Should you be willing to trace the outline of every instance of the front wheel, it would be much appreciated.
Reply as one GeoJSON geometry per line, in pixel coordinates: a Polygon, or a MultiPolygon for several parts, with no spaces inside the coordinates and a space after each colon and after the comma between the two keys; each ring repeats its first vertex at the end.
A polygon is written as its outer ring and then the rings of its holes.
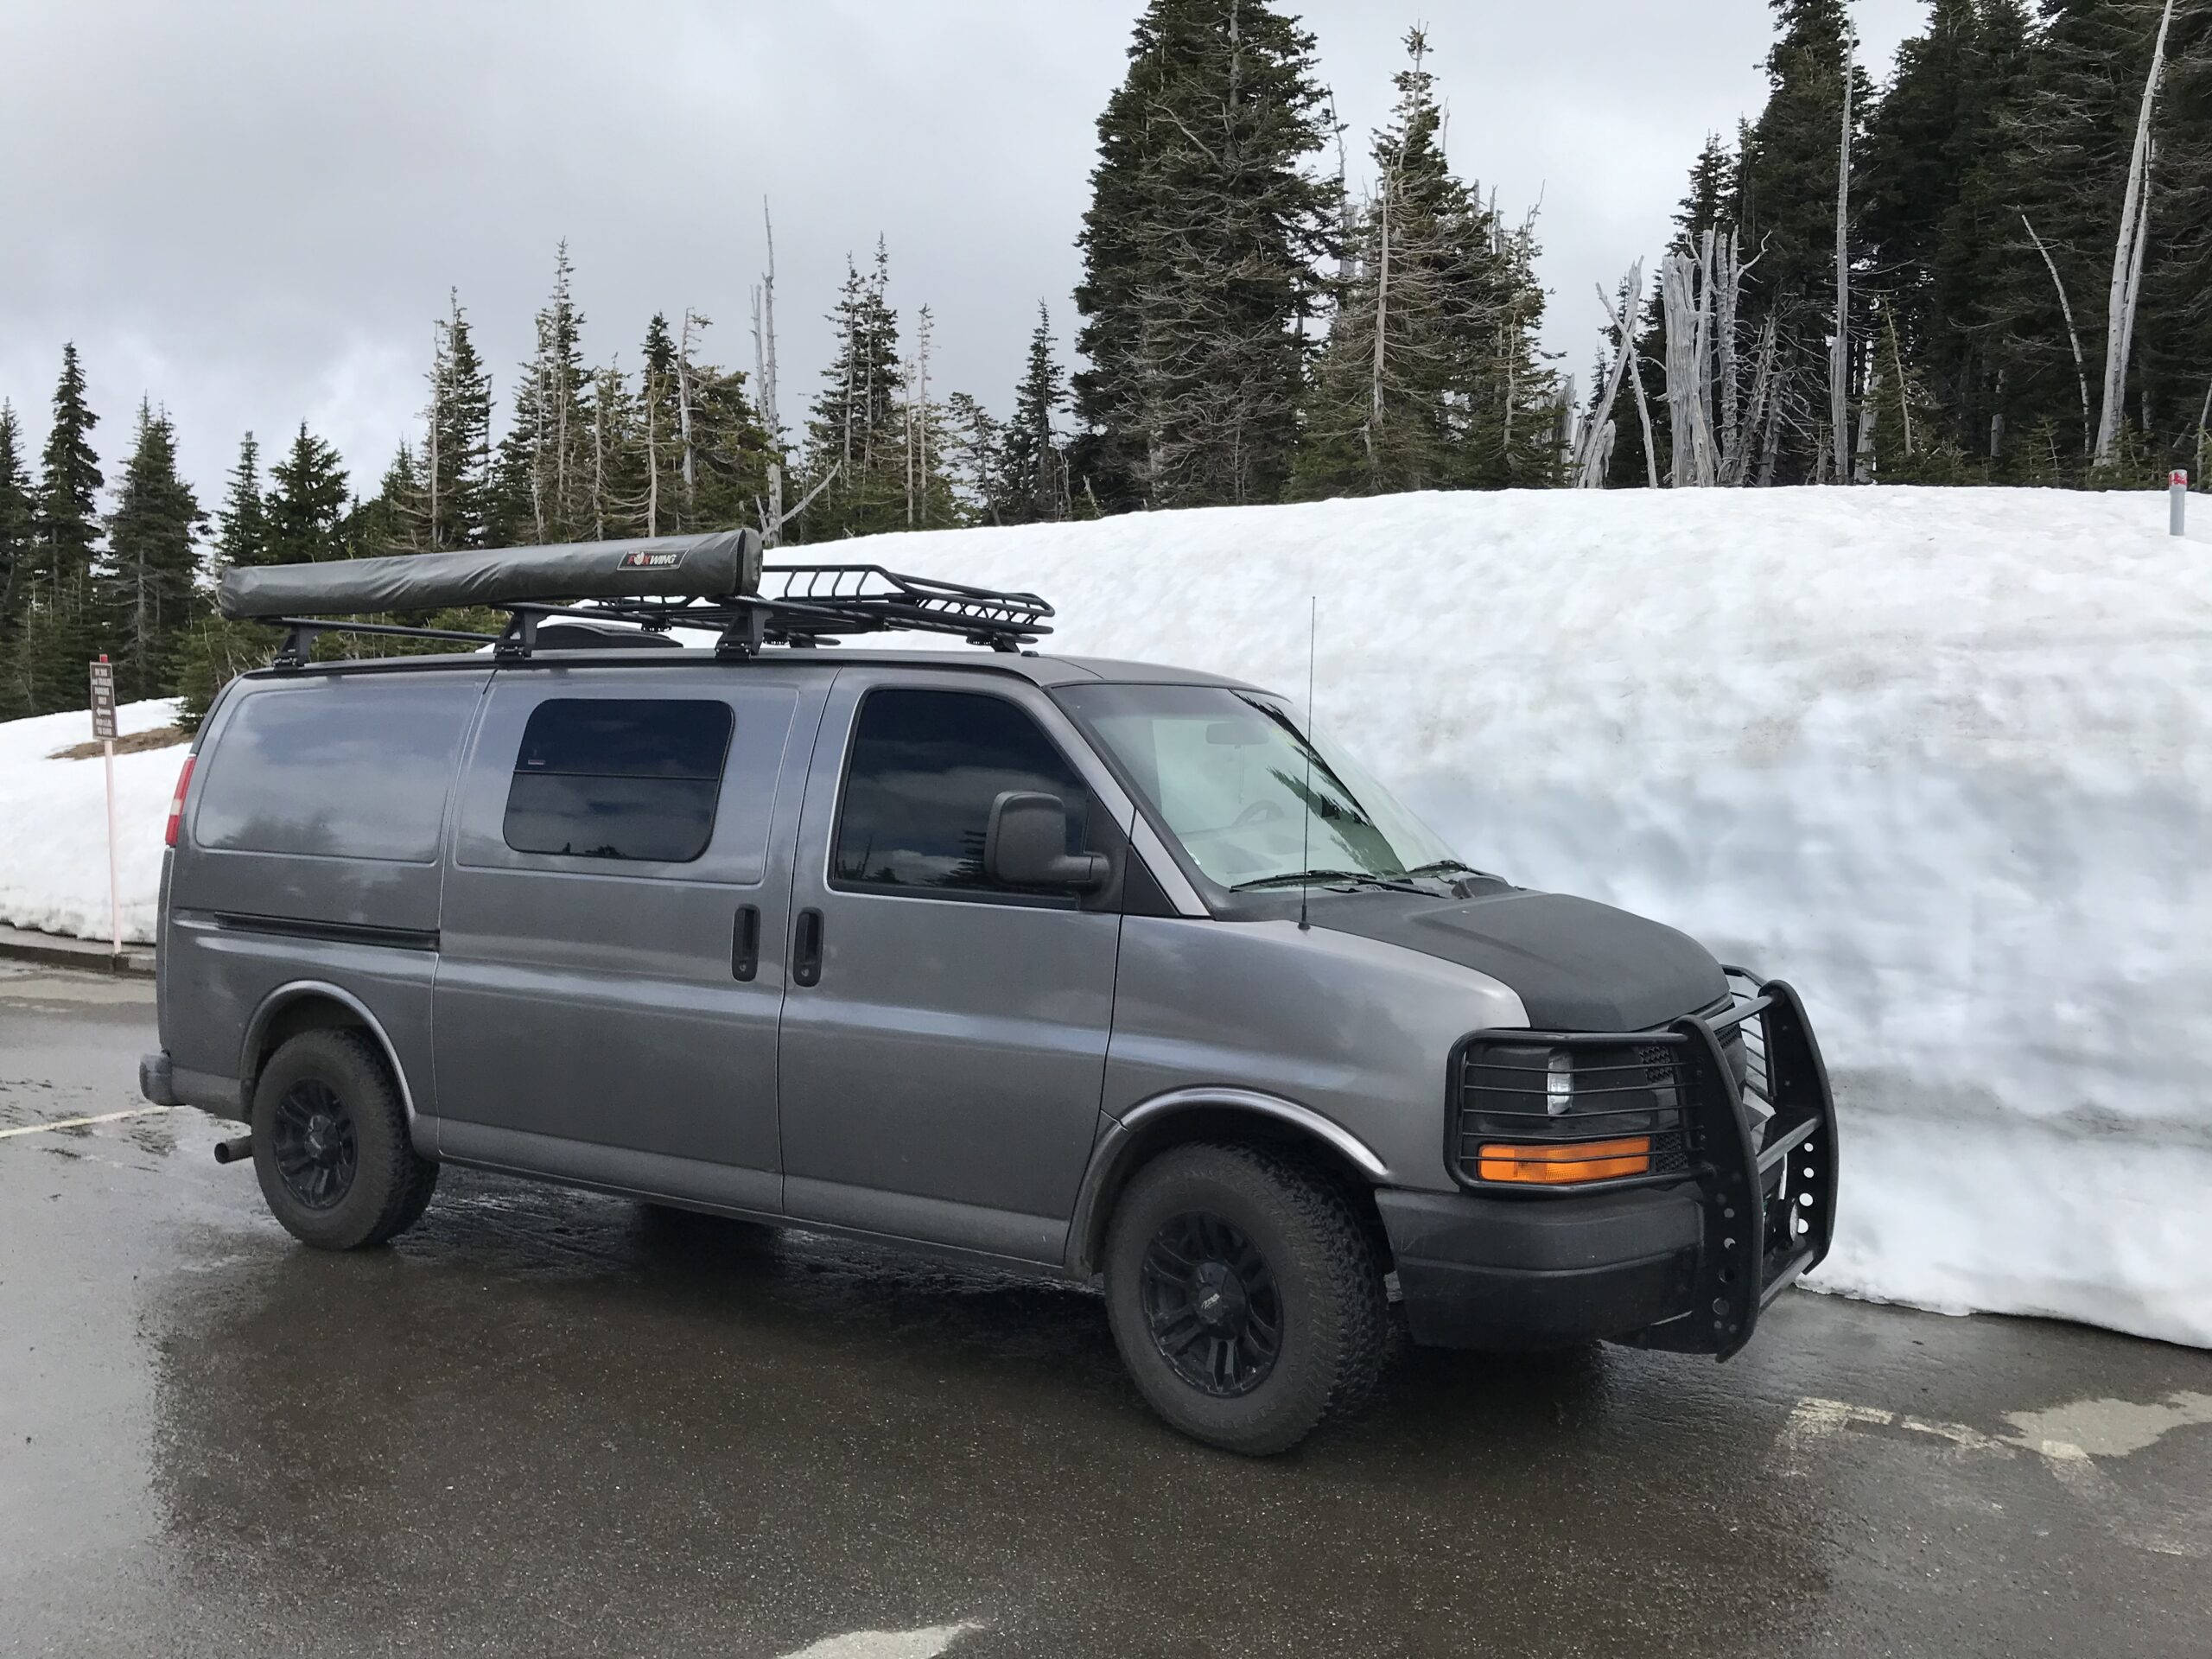
{"type": "Polygon", "coordinates": [[[1382,1268],[1369,1235],[1337,1188],[1282,1158],[1244,1146],[1192,1145],[1170,1150],[1136,1174],[1116,1209],[1106,1247],[1109,1317],[1121,1355],[1147,1402],[1172,1426],[1209,1445],[1249,1455],[1271,1455],[1294,1447],[1328,1416],[1356,1409],[1374,1389],[1387,1352],[1388,1313],[1382,1268]]]}
{"type": "Polygon", "coordinates": [[[325,1250],[355,1249],[383,1243],[420,1219],[434,1190],[439,1166],[414,1151],[400,1095],[379,1052],[358,1031],[319,1028],[285,1041],[264,1067],[255,1088],[251,1119],[254,1166],[265,1200],[277,1220],[301,1242],[325,1250]]]}

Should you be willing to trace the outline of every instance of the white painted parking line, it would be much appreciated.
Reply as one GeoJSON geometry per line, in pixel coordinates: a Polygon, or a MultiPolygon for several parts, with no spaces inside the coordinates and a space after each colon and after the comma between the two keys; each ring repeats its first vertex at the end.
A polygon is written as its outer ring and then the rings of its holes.
{"type": "Polygon", "coordinates": [[[155,1105],[144,1108],[127,1109],[97,1115],[32,1124],[0,1129],[0,1139],[82,1128],[111,1122],[168,1113],[180,1109],[173,1107],[155,1105]]]}
{"type": "Polygon", "coordinates": [[[936,1659],[962,1637],[983,1628],[979,1623],[963,1623],[901,1631],[864,1630],[829,1637],[785,1656],[784,1659],[936,1659]]]}

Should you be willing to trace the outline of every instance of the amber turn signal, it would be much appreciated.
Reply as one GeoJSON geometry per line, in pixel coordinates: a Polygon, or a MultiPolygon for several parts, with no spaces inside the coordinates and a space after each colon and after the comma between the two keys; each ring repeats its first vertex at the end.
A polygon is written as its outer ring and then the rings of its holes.
{"type": "Polygon", "coordinates": [[[1484,1145],[1479,1151],[1479,1179],[1493,1182],[1548,1185],[1564,1185],[1607,1180],[1649,1174],[1651,1167],[1651,1142],[1649,1135],[1589,1142],[1543,1145],[1484,1145]]]}

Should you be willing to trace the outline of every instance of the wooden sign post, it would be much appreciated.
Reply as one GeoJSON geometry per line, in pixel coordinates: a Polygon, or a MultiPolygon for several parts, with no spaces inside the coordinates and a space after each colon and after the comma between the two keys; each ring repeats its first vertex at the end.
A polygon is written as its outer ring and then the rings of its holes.
{"type": "Polygon", "coordinates": [[[105,653],[90,665],[90,700],[94,738],[103,743],[105,780],[111,949],[117,958],[122,957],[118,865],[116,799],[113,766],[117,721],[113,668],[105,653]]]}

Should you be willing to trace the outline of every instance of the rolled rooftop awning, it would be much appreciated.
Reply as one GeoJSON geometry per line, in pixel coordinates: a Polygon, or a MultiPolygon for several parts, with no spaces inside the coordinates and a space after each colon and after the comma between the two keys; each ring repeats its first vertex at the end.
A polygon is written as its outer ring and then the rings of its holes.
{"type": "Polygon", "coordinates": [[[762,546],[757,531],[742,530],[690,536],[467,551],[422,553],[330,562],[233,569],[223,575],[217,601],[223,615],[236,620],[410,613],[536,601],[553,602],[588,599],[728,599],[760,591],[762,546]]]}

